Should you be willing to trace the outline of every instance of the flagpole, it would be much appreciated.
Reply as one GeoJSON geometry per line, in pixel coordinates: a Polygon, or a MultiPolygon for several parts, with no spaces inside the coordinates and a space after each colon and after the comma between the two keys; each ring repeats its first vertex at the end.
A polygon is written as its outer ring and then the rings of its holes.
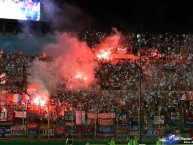
{"type": "Polygon", "coordinates": [[[119,118],[118,113],[118,107],[117,105],[116,112],[116,136],[118,139],[118,129],[119,123],[119,119],[118,116],[119,118]]]}
{"type": "Polygon", "coordinates": [[[73,134],[74,129],[73,131],[74,127],[74,120],[73,122],[74,118],[74,109],[72,105],[72,121],[71,119],[72,123],[72,129],[71,127],[72,137],[73,139],[74,133],[73,134]]]}
{"type": "Polygon", "coordinates": [[[41,110],[41,106],[39,101],[39,107],[38,105],[40,113],[39,116],[40,114],[39,123],[39,138],[41,138],[41,125],[42,121],[41,110]]]}
{"type": "Polygon", "coordinates": [[[29,120],[27,113],[28,107],[28,103],[26,103],[26,136],[28,136],[28,120],[29,122],[28,118],[29,120]]]}
{"type": "Polygon", "coordinates": [[[48,104],[48,137],[49,139],[49,135],[50,123],[50,115],[49,106],[49,102],[48,104]]]}
{"type": "Polygon", "coordinates": [[[23,119],[22,121],[23,125],[23,131],[25,129],[25,125],[23,124],[25,124],[24,117],[24,103],[22,101],[22,107],[23,119]]]}
{"type": "Polygon", "coordinates": [[[96,141],[96,131],[97,127],[96,124],[97,116],[96,105],[94,103],[94,108],[95,120],[95,128],[94,137],[96,141]]]}
{"type": "Polygon", "coordinates": [[[142,117],[142,67],[141,69],[142,65],[142,52],[141,37],[142,37],[140,33],[139,43],[140,47],[139,45],[140,55],[140,57],[139,64],[140,62],[139,67],[139,106],[138,110],[139,118],[138,122],[139,120],[138,124],[139,123],[138,125],[139,129],[138,128],[139,134],[139,139],[141,144],[142,140],[142,119],[141,121],[142,117]]]}

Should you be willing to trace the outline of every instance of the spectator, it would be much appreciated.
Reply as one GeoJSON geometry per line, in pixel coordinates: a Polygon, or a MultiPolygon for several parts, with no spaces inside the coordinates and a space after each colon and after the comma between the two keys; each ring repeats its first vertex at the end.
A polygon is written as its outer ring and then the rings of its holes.
{"type": "Polygon", "coordinates": [[[66,142],[66,144],[69,145],[73,145],[73,139],[71,135],[71,134],[67,137],[66,142]]]}

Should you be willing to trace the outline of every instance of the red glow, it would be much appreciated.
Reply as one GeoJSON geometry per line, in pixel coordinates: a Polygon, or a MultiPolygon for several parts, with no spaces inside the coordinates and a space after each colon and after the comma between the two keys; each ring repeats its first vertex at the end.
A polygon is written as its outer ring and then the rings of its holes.
{"type": "Polygon", "coordinates": [[[110,60],[111,58],[111,53],[110,49],[104,50],[106,49],[103,49],[99,50],[99,51],[96,55],[97,59],[100,60],[104,59],[105,60],[110,60]]]}
{"type": "Polygon", "coordinates": [[[57,80],[61,80],[59,79],[64,80],[65,86],[66,88],[71,90],[78,89],[88,89],[89,86],[95,83],[95,73],[94,71],[97,65],[94,60],[95,57],[91,50],[87,45],[85,42],[80,42],[77,38],[66,33],[64,33],[58,37],[58,42],[55,44],[50,45],[46,46],[46,53],[54,58],[54,63],[56,66],[60,66],[58,69],[58,76],[62,77],[57,80]]]}
{"type": "Polygon", "coordinates": [[[35,97],[33,101],[35,105],[39,105],[43,107],[44,106],[45,106],[47,101],[47,97],[45,96],[43,96],[37,95],[36,98],[35,97]]]}
{"type": "Polygon", "coordinates": [[[75,75],[75,79],[77,79],[77,81],[82,81],[86,82],[88,79],[87,75],[83,73],[79,72],[75,75]]]}
{"type": "Polygon", "coordinates": [[[75,77],[75,78],[79,79],[77,78],[82,78],[82,74],[79,72],[78,72],[75,77]]]}

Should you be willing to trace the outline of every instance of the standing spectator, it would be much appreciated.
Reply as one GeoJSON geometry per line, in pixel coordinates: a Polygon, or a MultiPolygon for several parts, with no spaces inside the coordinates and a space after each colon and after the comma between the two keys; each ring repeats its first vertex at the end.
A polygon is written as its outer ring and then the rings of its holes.
{"type": "Polygon", "coordinates": [[[66,143],[66,145],[73,145],[73,139],[71,135],[70,134],[68,138],[67,136],[66,143]]]}
{"type": "Polygon", "coordinates": [[[157,141],[156,140],[156,145],[162,145],[162,143],[159,139],[159,137],[157,141]]]}
{"type": "Polygon", "coordinates": [[[128,141],[128,145],[133,145],[133,142],[131,136],[128,141]]]}
{"type": "Polygon", "coordinates": [[[114,139],[113,136],[110,142],[110,145],[115,145],[116,144],[114,139]]]}
{"type": "Polygon", "coordinates": [[[133,144],[131,145],[138,145],[138,141],[136,136],[134,140],[133,138],[133,144]]]}
{"type": "Polygon", "coordinates": [[[111,142],[111,138],[107,143],[107,145],[110,145],[111,142]]]}

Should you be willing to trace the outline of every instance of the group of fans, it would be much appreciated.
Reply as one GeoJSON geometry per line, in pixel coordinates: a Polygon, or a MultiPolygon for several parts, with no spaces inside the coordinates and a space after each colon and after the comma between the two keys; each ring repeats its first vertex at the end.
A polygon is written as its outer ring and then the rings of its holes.
{"type": "MultiPolygon", "coordinates": [[[[123,41],[128,53],[131,53],[139,57],[141,53],[141,65],[140,63],[140,59],[130,60],[124,59],[120,59],[115,63],[111,63],[111,61],[98,60],[99,67],[95,72],[95,76],[99,87],[92,90],[77,90],[72,92],[66,89],[51,94],[51,99],[55,100],[57,111],[51,112],[51,118],[54,118],[53,123],[60,122],[62,118],[58,113],[65,105],[67,110],[72,107],[78,110],[83,110],[87,112],[95,112],[102,113],[126,111],[130,117],[131,116],[138,113],[139,105],[139,97],[141,94],[141,106],[145,124],[146,126],[152,120],[155,115],[161,115],[165,116],[165,126],[170,127],[172,126],[176,129],[181,129],[176,125],[168,120],[172,112],[178,112],[182,118],[182,108],[184,115],[193,116],[192,87],[193,76],[192,71],[193,67],[192,62],[193,57],[192,40],[193,40],[191,35],[152,34],[141,34],[143,35],[131,34],[125,37],[123,41]],[[141,84],[141,93],[139,90],[141,84]]],[[[1,49],[0,58],[0,74],[6,73],[7,77],[6,84],[0,86],[9,93],[19,93],[26,92],[27,88],[27,70],[30,66],[30,64],[36,57],[43,61],[47,61],[47,59],[42,59],[42,56],[24,55],[26,54],[15,54],[5,53],[3,49],[1,49]]],[[[85,33],[83,39],[85,41],[93,48],[102,37],[106,35],[102,33],[97,33],[85,33]]]]}

